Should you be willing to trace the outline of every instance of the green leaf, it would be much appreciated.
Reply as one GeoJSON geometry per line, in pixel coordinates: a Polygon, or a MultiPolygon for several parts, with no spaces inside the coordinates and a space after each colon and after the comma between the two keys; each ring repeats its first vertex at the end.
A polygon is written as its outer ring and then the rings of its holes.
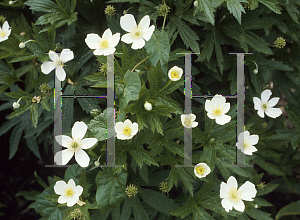
{"type": "Polygon", "coordinates": [[[161,66],[166,65],[169,59],[170,48],[168,34],[163,30],[161,31],[155,30],[151,37],[149,41],[146,42],[145,47],[149,56],[149,58],[151,62],[155,67],[157,63],[159,60],[161,64],[161,66]]]}
{"type": "Polygon", "coordinates": [[[144,162],[149,165],[154,164],[152,165],[159,166],[155,160],[151,158],[150,153],[142,148],[142,147],[137,146],[136,149],[127,151],[133,156],[140,168],[142,168],[144,162]]]}
{"type": "Polygon", "coordinates": [[[199,8],[200,8],[202,12],[203,11],[205,15],[211,24],[214,25],[214,13],[213,15],[214,9],[211,1],[201,0],[197,0],[199,8]]]}
{"type": "Polygon", "coordinates": [[[99,171],[96,177],[96,182],[97,188],[96,195],[96,199],[98,206],[102,213],[108,207],[112,208],[116,207],[123,201],[126,196],[125,189],[126,185],[127,173],[123,173],[123,169],[117,173],[113,173],[114,168],[104,168],[103,167],[104,171],[99,171]]]}
{"type": "Polygon", "coordinates": [[[272,214],[267,213],[257,209],[253,208],[250,211],[246,210],[245,213],[251,217],[255,219],[271,220],[272,220],[274,219],[269,216],[272,214]]]}
{"type": "Polygon", "coordinates": [[[183,206],[182,206],[178,208],[174,211],[170,212],[170,214],[177,217],[184,218],[194,211],[194,207],[195,203],[193,200],[189,200],[189,202],[183,206]]]}
{"type": "Polygon", "coordinates": [[[35,129],[37,126],[39,117],[39,113],[38,104],[36,103],[32,103],[30,107],[30,116],[32,123],[35,129]]]}
{"type": "Polygon", "coordinates": [[[285,176],[285,172],[283,171],[278,167],[271,163],[270,163],[259,157],[257,157],[254,159],[254,163],[261,167],[263,169],[272,174],[280,176],[285,176]]]}
{"type": "Polygon", "coordinates": [[[260,196],[265,195],[271,192],[276,189],[279,185],[280,184],[266,184],[264,188],[263,189],[259,189],[259,187],[257,191],[257,196],[260,196]]]}
{"type": "Polygon", "coordinates": [[[73,164],[73,166],[72,164],[70,168],[69,166],[65,172],[64,178],[67,182],[71,179],[73,179],[74,180],[76,184],[78,184],[78,180],[80,175],[81,175],[83,168],[81,167],[77,164],[73,164]]]}
{"type": "Polygon", "coordinates": [[[133,209],[134,219],[138,219],[149,220],[149,218],[146,212],[141,204],[139,199],[138,196],[133,196],[132,198],[133,202],[132,209],[133,209]]]}
{"type": "Polygon", "coordinates": [[[139,97],[139,93],[141,89],[141,82],[137,72],[131,72],[128,70],[125,75],[123,80],[124,82],[124,87],[125,85],[123,97],[125,102],[125,107],[127,107],[128,102],[133,100],[137,100],[139,97]]]}
{"type": "Polygon", "coordinates": [[[176,167],[178,175],[179,175],[179,177],[183,183],[184,185],[191,195],[192,197],[193,195],[193,187],[192,182],[196,181],[192,177],[192,176],[185,170],[189,168],[184,169],[184,167],[176,167]]]}
{"type": "Polygon", "coordinates": [[[138,167],[139,173],[143,180],[147,183],[149,183],[149,181],[148,168],[146,164],[143,164],[142,168],[138,167]]]}
{"type": "Polygon", "coordinates": [[[172,165],[171,170],[167,179],[169,180],[168,183],[168,191],[170,191],[175,183],[175,186],[177,186],[178,179],[177,170],[177,169],[174,165],[173,167],[172,165]]]}
{"type": "Polygon", "coordinates": [[[199,220],[197,219],[206,220],[213,220],[215,219],[202,208],[202,207],[195,205],[193,211],[193,220],[199,220]]]}
{"type": "Polygon", "coordinates": [[[280,210],[277,214],[275,218],[275,220],[277,220],[284,216],[300,215],[300,200],[296,201],[298,202],[293,202],[288,205],[287,205],[281,209],[280,210]]]}
{"type": "Polygon", "coordinates": [[[174,203],[174,200],[167,198],[169,197],[159,192],[154,191],[149,189],[139,188],[138,192],[140,197],[150,206],[159,212],[161,212],[167,215],[178,207],[179,206],[174,203]]]}
{"type": "Polygon", "coordinates": [[[232,15],[233,13],[233,15],[238,21],[241,26],[241,12],[246,13],[244,9],[244,8],[240,2],[248,3],[247,1],[243,0],[229,0],[231,1],[226,1],[228,10],[229,10],[232,15]]]}
{"type": "Polygon", "coordinates": [[[276,5],[278,2],[275,0],[259,0],[257,1],[263,4],[271,10],[277,14],[281,14],[281,11],[279,10],[283,9],[281,7],[276,5]]]}

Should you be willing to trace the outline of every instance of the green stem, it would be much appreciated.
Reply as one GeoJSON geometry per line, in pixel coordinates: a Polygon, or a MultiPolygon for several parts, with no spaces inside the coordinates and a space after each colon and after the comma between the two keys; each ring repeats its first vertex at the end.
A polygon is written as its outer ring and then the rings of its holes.
{"type": "Polygon", "coordinates": [[[131,71],[132,73],[134,71],[136,67],[137,67],[147,59],[150,57],[148,55],[147,57],[137,64],[131,71]]]}
{"type": "Polygon", "coordinates": [[[194,150],[200,148],[204,146],[204,144],[202,144],[194,148],[194,150]]]}
{"type": "Polygon", "coordinates": [[[208,141],[212,128],[212,126],[214,121],[213,119],[210,127],[209,135],[208,133],[207,139],[208,141]]]}
{"type": "Polygon", "coordinates": [[[166,19],[167,13],[165,13],[164,18],[162,29],[163,31],[164,29],[166,19]]]}
{"type": "Polygon", "coordinates": [[[165,84],[163,88],[158,91],[153,97],[153,99],[162,91],[173,81],[169,80],[169,82],[165,84]]]}

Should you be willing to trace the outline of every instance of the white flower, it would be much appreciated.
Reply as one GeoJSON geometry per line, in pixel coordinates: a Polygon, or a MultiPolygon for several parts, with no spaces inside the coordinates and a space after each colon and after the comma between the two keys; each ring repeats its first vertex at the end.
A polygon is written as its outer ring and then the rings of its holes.
{"type": "Polygon", "coordinates": [[[133,43],[131,47],[133,49],[138,49],[143,48],[145,44],[145,40],[148,41],[151,37],[154,31],[155,27],[154,25],[150,25],[150,19],[148,15],[144,16],[141,20],[138,25],[137,25],[133,15],[129,14],[126,14],[120,18],[120,22],[121,28],[129,33],[126,34],[122,36],[121,41],[125,42],[125,43],[129,44],[133,43]]]}
{"type": "Polygon", "coordinates": [[[196,118],[196,116],[195,115],[191,113],[192,114],[185,114],[181,115],[181,121],[183,126],[187,128],[193,128],[197,126],[198,124],[198,122],[194,122],[196,118]]]}
{"type": "Polygon", "coordinates": [[[220,188],[220,198],[223,198],[222,199],[221,203],[223,208],[228,212],[234,208],[238,211],[243,212],[245,208],[244,202],[241,200],[249,201],[253,201],[253,199],[256,195],[257,191],[254,184],[248,181],[247,181],[238,189],[237,190],[238,185],[237,181],[234,176],[230,176],[227,181],[227,184],[223,182],[221,183],[220,188]]]}
{"type": "Polygon", "coordinates": [[[87,130],[87,125],[83,122],[78,122],[78,121],[73,125],[72,132],[72,139],[68,136],[64,135],[59,135],[55,137],[56,141],[61,145],[67,149],[57,152],[54,158],[54,161],[59,165],[64,165],[68,163],[75,153],[75,159],[77,162],[81,167],[87,167],[89,164],[90,159],[86,152],[82,149],[88,149],[95,145],[97,143],[97,139],[95,138],[88,138],[82,139],[84,136],[87,130]]]}
{"type": "Polygon", "coordinates": [[[211,171],[210,167],[205,163],[199,163],[194,167],[194,172],[195,174],[198,178],[202,178],[208,175],[211,171]]]}
{"type": "Polygon", "coordinates": [[[273,107],[278,103],[279,99],[278,97],[273,98],[270,100],[269,100],[272,93],[268,88],[261,93],[261,101],[259,98],[255,97],[253,97],[254,107],[255,110],[258,110],[258,115],[262,118],[264,118],[264,113],[270,117],[273,118],[279,117],[282,113],[282,110],[279,108],[271,108],[273,107]]]}
{"type": "Polygon", "coordinates": [[[58,203],[63,204],[63,203],[67,203],[67,206],[70,207],[74,205],[79,201],[79,197],[82,193],[83,192],[83,188],[79,185],[77,187],[73,179],[70,179],[67,185],[65,181],[62,180],[58,181],[57,181],[54,187],[54,190],[56,194],[61,195],[58,199],[58,203]]]}
{"type": "Polygon", "coordinates": [[[123,122],[117,122],[115,126],[115,130],[117,134],[117,138],[122,140],[131,139],[136,133],[137,135],[138,129],[138,125],[137,123],[133,123],[128,119],[127,119],[123,122]]]}
{"type": "Polygon", "coordinates": [[[181,76],[182,76],[183,72],[182,68],[180,68],[176,66],[172,67],[168,72],[168,77],[169,77],[171,81],[176,81],[180,80],[181,76]]]}
{"type": "Polygon", "coordinates": [[[230,116],[224,114],[227,113],[230,109],[230,103],[226,103],[226,99],[221,95],[216,95],[211,99],[213,100],[206,100],[205,105],[205,109],[207,112],[207,116],[211,119],[215,119],[216,123],[220,125],[223,125],[229,122],[230,122],[231,118],[230,116]]]}
{"type": "Polygon", "coordinates": [[[257,150],[253,145],[257,144],[259,139],[259,136],[257,135],[250,135],[249,131],[245,131],[241,133],[240,133],[238,137],[238,142],[236,144],[237,148],[241,150],[244,154],[251,155],[252,155],[253,152],[257,151],[257,150]]]}
{"type": "Polygon", "coordinates": [[[151,111],[152,109],[152,104],[146,101],[144,105],[144,107],[147,111],[151,111]]]}
{"type": "Polygon", "coordinates": [[[86,43],[90,49],[95,49],[93,53],[95,54],[93,55],[102,55],[106,56],[114,53],[116,49],[116,45],[119,43],[120,37],[120,33],[117,33],[113,35],[112,34],[111,30],[109,28],[105,30],[102,36],[102,38],[97,34],[88,34],[85,40],[86,43]]]}
{"type": "Polygon", "coordinates": [[[66,76],[65,70],[63,68],[65,63],[73,59],[74,57],[74,56],[73,52],[69,49],[63,49],[59,57],[58,54],[53,51],[49,51],[49,55],[50,59],[54,62],[48,61],[43,63],[41,67],[41,69],[44,74],[49,74],[54,68],[57,77],[60,81],[64,81],[66,76]]]}
{"type": "Polygon", "coordinates": [[[0,26],[0,42],[7,40],[9,35],[10,35],[11,31],[11,28],[10,30],[9,25],[7,21],[6,20],[3,24],[2,29],[0,26]]]}

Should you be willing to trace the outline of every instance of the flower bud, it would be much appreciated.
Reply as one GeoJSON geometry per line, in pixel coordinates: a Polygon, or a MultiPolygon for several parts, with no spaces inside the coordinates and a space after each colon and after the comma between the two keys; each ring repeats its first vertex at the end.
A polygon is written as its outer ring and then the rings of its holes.
{"type": "Polygon", "coordinates": [[[257,209],[258,207],[257,203],[256,205],[255,203],[254,208],[257,209]]]}
{"type": "Polygon", "coordinates": [[[194,7],[198,7],[198,2],[196,1],[198,0],[194,1],[194,7]]]}
{"type": "Polygon", "coordinates": [[[9,5],[13,5],[14,3],[14,1],[9,1],[9,5]]]}
{"type": "Polygon", "coordinates": [[[26,43],[22,42],[19,44],[19,48],[23,49],[24,47],[25,49],[25,44],[26,43]]]}
{"type": "Polygon", "coordinates": [[[95,161],[94,164],[97,168],[100,164],[100,162],[99,161],[95,161]]]}
{"type": "Polygon", "coordinates": [[[16,102],[13,103],[13,108],[19,108],[20,106],[20,104],[16,102]]]}
{"type": "Polygon", "coordinates": [[[152,109],[152,104],[146,101],[144,105],[144,107],[147,111],[151,111],[152,109]]]}
{"type": "Polygon", "coordinates": [[[253,72],[255,74],[259,73],[258,72],[258,69],[254,69],[253,72]]]}

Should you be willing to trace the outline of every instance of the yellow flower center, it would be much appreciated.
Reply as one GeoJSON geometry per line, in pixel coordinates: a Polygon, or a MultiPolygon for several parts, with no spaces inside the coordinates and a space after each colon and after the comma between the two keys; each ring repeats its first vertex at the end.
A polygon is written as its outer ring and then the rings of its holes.
{"type": "Polygon", "coordinates": [[[237,188],[232,188],[231,190],[230,188],[229,194],[230,198],[229,196],[230,200],[231,200],[235,202],[239,201],[240,200],[241,192],[238,191],[237,188]]]}
{"type": "Polygon", "coordinates": [[[142,27],[141,29],[138,25],[137,27],[133,28],[131,32],[131,36],[136,39],[140,38],[141,36],[142,38],[143,32],[142,27]]]}
{"type": "Polygon", "coordinates": [[[5,31],[1,30],[0,32],[0,36],[3,37],[7,36],[6,35],[5,31]]]}
{"type": "Polygon", "coordinates": [[[123,133],[126,135],[130,135],[131,133],[131,128],[126,126],[123,130],[123,133]]]}
{"type": "Polygon", "coordinates": [[[188,118],[185,119],[185,124],[186,126],[190,126],[191,124],[191,120],[188,118]]]}
{"type": "Polygon", "coordinates": [[[244,141],[244,149],[246,149],[250,147],[250,145],[249,141],[244,141]]]}
{"type": "Polygon", "coordinates": [[[64,65],[63,60],[62,62],[59,58],[56,62],[56,66],[59,66],[64,67],[64,65]]]}
{"type": "Polygon", "coordinates": [[[71,188],[67,187],[64,191],[64,195],[69,197],[73,195],[74,194],[74,190],[71,188]]]}
{"type": "Polygon", "coordinates": [[[202,167],[196,167],[196,172],[199,174],[203,174],[204,172],[204,168],[202,167]]]}
{"type": "Polygon", "coordinates": [[[267,110],[268,106],[268,104],[266,103],[262,103],[262,106],[263,110],[267,110]]]}
{"type": "Polygon", "coordinates": [[[219,106],[215,107],[214,106],[213,112],[212,112],[214,116],[219,116],[223,114],[223,108],[222,108],[219,106]]]}
{"type": "Polygon", "coordinates": [[[179,78],[179,75],[178,74],[175,70],[171,72],[171,77],[174,78],[179,78]]]}
{"type": "Polygon", "coordinates": [[[68,149],[74,152],[76,152],[81,148],[81,144],[79,140],[75,139],[72,139],[69,143],[68,147],[69,145],[68,149]]]}
{"type": "Polygon", "coordinates": [[[106,39],[104,39],[99,42],[99,46],[101,49],[105,49],[109,47],[109,41],[106,39]]]}

